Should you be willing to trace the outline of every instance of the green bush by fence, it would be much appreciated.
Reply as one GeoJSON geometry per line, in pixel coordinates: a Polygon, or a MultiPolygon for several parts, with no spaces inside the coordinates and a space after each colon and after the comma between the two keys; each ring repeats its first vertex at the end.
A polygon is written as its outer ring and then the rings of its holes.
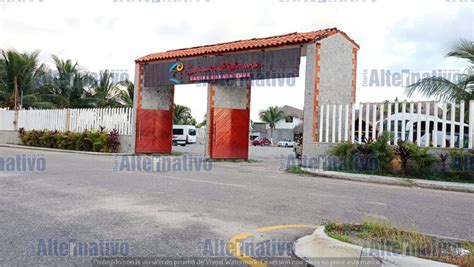
{"type": "Polygon", "coordinates": [[[406,141],[398,141],[396,145],[392,147],[387,143],[394,138],[384,133],[377,141],[370,141],[360,144],[355,144],[350,142],[346,142],[339,144],[328,153],[338,159],[350,168],[334,169],[335,170],[362,173],[375,174],[413,178],[417,178],[450,181],[474,183],[474,151],[468,151],[461,149],[450,149],[448,153],[433,154],[429,152],[429,148],[420,147],[413,143],[406,141]],[[377,164],[370,164],[375,159],[377,164]]]}
{"type": "Polygon", "coordinates": [[[108,132],[103,129],[99,131],[93,130],[88,130],[81,133],[73,132],[64,132],[44,130],[25,131],[24,129],[20,129],[20,139],[24,145],[28,146],[49,148],[82,151],[96,152],[111,153],[118,153],[120,145],[120,143],[118,139],[119,135],[115,129],[110,132],[108,132]]]}

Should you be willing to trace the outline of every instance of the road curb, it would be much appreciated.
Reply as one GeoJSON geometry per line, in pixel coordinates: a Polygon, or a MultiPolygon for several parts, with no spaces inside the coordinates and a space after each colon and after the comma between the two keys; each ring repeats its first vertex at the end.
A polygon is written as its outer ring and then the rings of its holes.
{"type": "Polygon", "coordinates": [[[390,177],[381,176],[364,174],[358,174],[346,173],[330,171],[316,171],[309,168],[302,168],[302,170],[309,174],[326,178],[346,180],[379,184],[398,186],[413,187],[449,191],[468,193],[474,193],[474,185],[449,182],[435,181],[415,179],[410,179],[390,177]]]}
{"type": "Polygon", "coordinates": [[[131,153],[107,153],[93,152],[83,151],[67,150],[57,149],[38,147],[20,145],[6,144],[0,144],[0,147],[12,148],[21,149],[35,150],[39,151],[56,152],[74,154],[83,154],[87,155],[104,156],[132,156],[136,154],[131,153]]]}
{"type": "Polygon", "coordinates": [[[368,263],[371,267],[374,265],[369,263],[377,263],[377,266],[411,266],[426,267],[430,266],[443,267],[448,267],[453,265],[420,258],[392,253],[386,251],[369,248],[343,242],[330,237],[324,231],[324,226],[315,230],[313,234],[302,237],[295,241],[293,252],[296,257],[304,262],[309,266],[330,266],[334,263],[334,266],[366,266],[368,263]]]}

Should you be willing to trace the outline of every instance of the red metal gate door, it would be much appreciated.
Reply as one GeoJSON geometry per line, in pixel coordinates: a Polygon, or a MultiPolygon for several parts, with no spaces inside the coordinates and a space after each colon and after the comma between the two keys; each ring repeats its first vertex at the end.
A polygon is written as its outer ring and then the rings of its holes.
{"type": "Polygon", "coordinates": [[[214,107],[212,144],[211,149],[211,158],[220,159],[248,159],[249,139],[249,129],[250,113],[248,109],[237,109],[215,108],[214,107]]]}
{"type": "Polygon", "coordinates": [[[140,109],[137,110],[136,149],[136,153],[159,153],[170,154],[172,147],[172,131],[173,113],[172,111],[154,110],[148,110],[140,109]]]}

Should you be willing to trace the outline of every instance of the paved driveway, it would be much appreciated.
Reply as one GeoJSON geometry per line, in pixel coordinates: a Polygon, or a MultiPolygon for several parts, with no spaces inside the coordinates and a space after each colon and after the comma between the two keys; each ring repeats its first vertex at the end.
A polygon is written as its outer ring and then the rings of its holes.
{"type": "MultiPolygon", "coordinates": [[[[120,158],[0,148],[0,155],[4,158],[16,155],[43,154],[48,165],[44,172],[27,173],[23,172],[0,172],[0,263],[7,266],[32,265],[88,265],[92,261],[86,257],[45,257],[31,256],[32,246],[37,248],[39,240],[63,240],[76,239],[84,241],[105,240],[127,240],[130,256],[151,257],[171,257],[202,256],[206,251],[207,241],[214,240],[226,242],[236,235],[245,232],[251,233],[254,239],[294,241],[297,237],[311,233],[313,229],[303,228],[275,230],[264,233],[256,233],[256,228],[268,226],[294,224],[312,225],[321,223],[323,219],[334,219],[349,222],[360,221],[368,217],[386,218],[398,226],[432,234],[474,240],[474,231],[472,226],[474,202],[472,194],[378,185],[287,174],[278,169],[281,155],[290,154],[292,149],[251,147],[252,158],[263,160],[252,163],[213,163],[211,171],[173,171],[165,173],[138,171],[117,171],[116,167],[122,163],[120,158]]],[[[191,146],[186,149],[200,149],[191,146]]]]}

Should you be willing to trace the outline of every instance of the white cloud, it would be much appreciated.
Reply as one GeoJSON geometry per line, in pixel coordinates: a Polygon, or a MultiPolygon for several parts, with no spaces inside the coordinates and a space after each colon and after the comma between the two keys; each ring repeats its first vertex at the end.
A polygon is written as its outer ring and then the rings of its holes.
{"type": "MultiPolygon", "coordinates": [[[[19,50],[41,49],[41,58],[48,59],[50,53],[75,60],[92,71],[104,69],[126,69],[134,78],[134,59],[150,53],[179,48],[257,37],[262,37],[298,31],[308,31],[331,27],[337,27],[345,31],[362,46],[359,55],[359,69],[386,68],[401,66],[408,68],[420,68],[420,60],[439,66],[459,67],[465,64],[441,58],[447,47],[439,45],[452,42],[461,37],[474,39],[472,29],[472,4],[448,3],[443,0],[423,0],[419,1],[399,0],[379,0],[375,3],[321,3],[317,2],[301,3],[283,3],[278,0],[213,0],[197,3],[147,3],[143,1],[115,3],[111,0],[44,0],[44,2],[0,3],[0,48],[15,48],[19,50]],[[427,44],[434,45],[427,48],[427,44]]],[[[255,88],[252,92],[252,119],[257,119],[258,111],[270,105],[282,105],[287,104],[303,108],[303,77],[297,80],[297,86],[289,88],[255,88]]],[[[177,88],[176,101],[191,107],[195,116],[200,121],[206,111],[207,93],[203,87],[188,86],[177,88]]],[[[400,96],[404,98],[402,88],[369,88],[361,86],[361,72],[359,70],[358,101],[379,101],[400,96]]]]}

